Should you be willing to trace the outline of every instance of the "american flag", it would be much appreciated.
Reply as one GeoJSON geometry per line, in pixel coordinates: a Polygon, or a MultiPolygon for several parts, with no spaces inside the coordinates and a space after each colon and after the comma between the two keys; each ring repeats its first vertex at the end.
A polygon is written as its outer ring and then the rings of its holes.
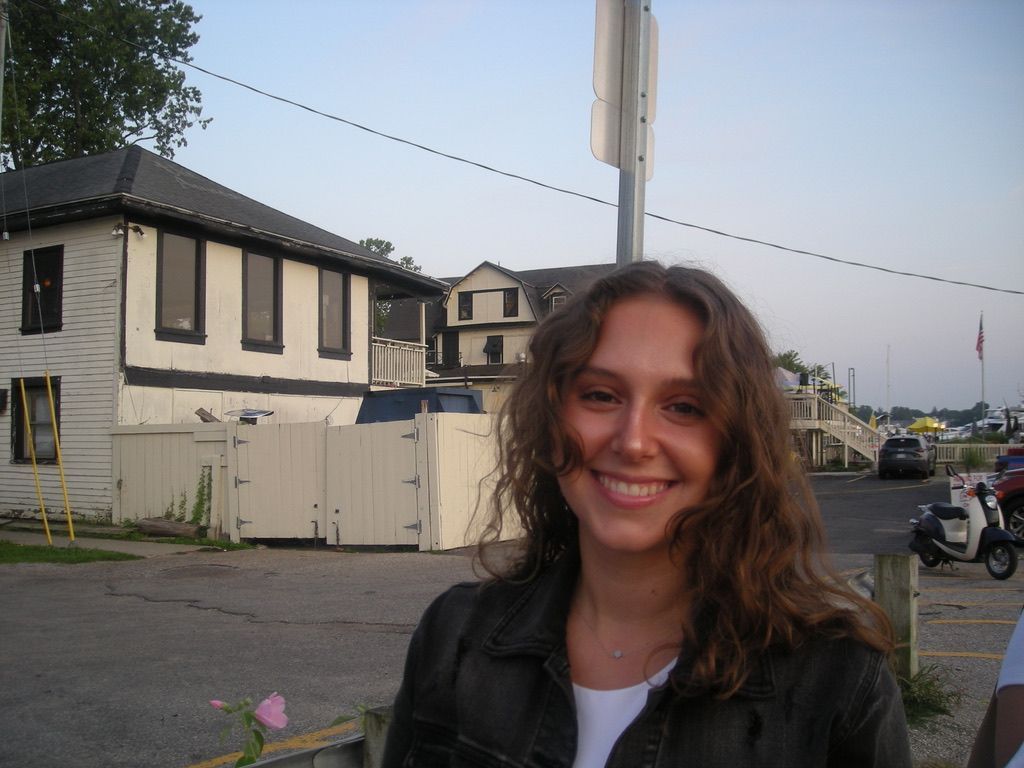
{"type": "Polygon", "coordinates": [[[979,319],[979,327],[976,344],[976,349],[979,360],[983,360],[984,337],[983,324],[983,314],[979,319]]]}

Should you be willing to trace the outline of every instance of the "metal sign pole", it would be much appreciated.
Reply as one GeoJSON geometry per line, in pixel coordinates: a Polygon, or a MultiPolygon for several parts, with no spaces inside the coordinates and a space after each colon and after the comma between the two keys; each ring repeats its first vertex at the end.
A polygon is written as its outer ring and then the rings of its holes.
{"type": "Polygon", "coordinates": [[[620,138],[618,219],[616,263],[621,266],[643,258],[645,191],[647,168],[648,107],[651,9],[649,0],[625,0],[624,7],[620,138]]]}

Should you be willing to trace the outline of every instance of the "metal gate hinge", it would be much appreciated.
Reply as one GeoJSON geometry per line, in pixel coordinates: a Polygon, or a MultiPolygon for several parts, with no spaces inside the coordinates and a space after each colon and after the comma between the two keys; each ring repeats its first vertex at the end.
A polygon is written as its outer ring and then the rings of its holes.
{"type": "Polygon", "coordinates": [[[236,436],[233,436],[233,447],[236,448],[241,445],[245,444],[249,444],[251,442],[248,440],[242,439],[236,436]]]}
{"type": "Polygon", "coordinates": [[[252,480],[245,479],[241,479],[235,476],[234,481],[234,486],[236,489],[242,484],[250,483],[252,480]]]}
{"type": "Polygon", "coordinates": [[[418,427],[415,427],[413,432],[400,436],[404,439],[411,439],[415,441],[419,441],[418,431],[418,427]]]}
{"type": "Polygon", "coordinates": [[[420,477],[418,474],[412,478],[407,480],[403,480],[402,483],[407,484],[414,484],[418,490],[420,488],[420,477]]]}
{"type": "Polygon", "coordinates": [[[418,534],[422,534],[422,521],[418,520],[415,523],[408,525],[403,526],[404,529],[415,530],[418,534]]]}

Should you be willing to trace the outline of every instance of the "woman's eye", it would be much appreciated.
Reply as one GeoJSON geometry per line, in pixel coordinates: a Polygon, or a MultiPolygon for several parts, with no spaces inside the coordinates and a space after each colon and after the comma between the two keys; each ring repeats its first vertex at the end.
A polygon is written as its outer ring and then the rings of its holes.
{"type": "Polygon", "coordinates": [[[687,402],[678,402],[670,405],[668,409],[677,414],[685,416],[702,416],[703,412],[697,405],[687,402]]]}
{"type": "Polygon", "coordinates": [[[585,390],[581,395],[582,400],[601,403],[611,403],[615,401],[615,397],[609,392],[602,390],[585,390]]]}

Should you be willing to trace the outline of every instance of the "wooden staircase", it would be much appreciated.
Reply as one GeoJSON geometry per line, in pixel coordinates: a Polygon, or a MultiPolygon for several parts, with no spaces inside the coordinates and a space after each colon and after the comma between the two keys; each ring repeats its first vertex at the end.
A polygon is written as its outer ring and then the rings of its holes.
{"type": "Polygon", "coordinates": [[[830,402],[815,394],[799,393],[786,393],[786,399],[790,406],[790,428],[800,437],[797,442],[813,464],[821,463],[819,454],[826,449],[838,446],[842,448],[844,466],[849,464],[851,451],[873,462],[877,462],[878,449],[881,442],[880,433],[850,413],[845,408],[830,402]],[[805,432],[810,434],[810,445],[802,438],[805,432]]]}

